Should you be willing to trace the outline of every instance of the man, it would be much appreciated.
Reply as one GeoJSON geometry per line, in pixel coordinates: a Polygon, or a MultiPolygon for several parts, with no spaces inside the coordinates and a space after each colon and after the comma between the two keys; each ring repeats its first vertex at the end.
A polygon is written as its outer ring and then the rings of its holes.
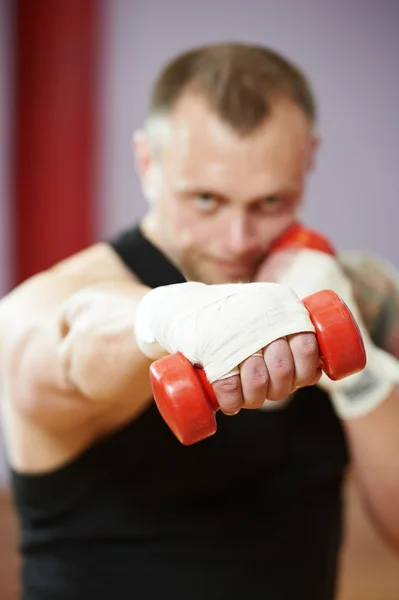
{"type": "MultiPolygon", "coordinates": [[[[3,300],[0,313],[4,416],[15,503],[21,519],[24,600],[159,598],[194,599],[254,598],[325,600],[333,598],[341,531],[341,485],[349,455],[359,478],[367,507],[384,535],[399,548],[399,467],[399,399],[393,375],[372,365],[372,404],[355,394],[359,415],[351,415],[342,389],[322,382],[312,325],[290,285],[252,283],[269,272],[268,248],[297,218],[317,146],[315,103],[304,74],[282,57],[266,49],[236,43],[193,49],[168,64],[155,82],[146,127],[134,137],[137,166],[150,209],[141,223],[108,243],[99,244],[32,278],[3,300]],[[216,436],[184,448],[169,431],[152,402],[148,371],[151,360],[176,349],[204,365],[221,405],[216,436]]],[[[341,265],[332,258],[326,272],[336,274],[340,290],[348,280],[361,314],[359,320],[369,332],[368,352],[399,357],[397,328],[399,295],[396,283],[378,262],[361,257],[341,265]]],[[[311,280],[308,286],[317,290],[319,282],[311,280]]]]}

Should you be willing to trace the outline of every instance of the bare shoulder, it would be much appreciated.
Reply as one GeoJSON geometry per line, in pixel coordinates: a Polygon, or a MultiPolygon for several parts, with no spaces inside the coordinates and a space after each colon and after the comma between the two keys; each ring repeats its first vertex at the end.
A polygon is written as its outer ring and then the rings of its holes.
{"type": "Polygon", "coordinates": [[[124,264],[112,247],[106,243],[98,243],[57,264],[52,270],[55,274],[61,273],[68,276],[84,276],[85,283],[88,285],[100,281],[130,278],[134,278],[133,274],[124,264]]]}
{"type": "Polygon", "coordinates": [[[352,283],[355,297],[366,325],[375,343],[395,356],[399,357],[399,272],[392,263],[377,254],[357,251],[345,251],[338,256],[342,266],[352,283]]]}
{"type": "Polygon", "coordinates": [[[68,258],[49,269],[33,276],[16,287],[7,295],[0,300],[0,332],[18,323],[33,312],[38,315],[48,310],[49,306],[53,305],[78,290],[84,287],[108,281],[121,281],[135,279],[134,275],[126,267],[112,248],[105,243],[98,243],[68,258]]]}

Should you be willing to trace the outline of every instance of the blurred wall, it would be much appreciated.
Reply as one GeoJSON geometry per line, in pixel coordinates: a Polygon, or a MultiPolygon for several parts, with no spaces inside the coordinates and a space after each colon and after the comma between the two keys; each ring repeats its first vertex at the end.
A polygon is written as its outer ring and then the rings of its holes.
{"type": "Polygon", "coordinates": [[[399,189],[397,172],[399,161],[399,120],[397,116],[397,100],[399,96],[399,78],[397,64],[399,53],[399,3],[395,0],[338,0],[333,3],[315,0],[249,0],[238,2],[227,0],[204,0],[195,3],[182,0],[107,0],[107,17],[104,30],[104,50],[103,95],[101,101],[102,151],[99,190],[101,205],[101,232],[109,234],[142,214],[145,208],[132,166],[130,147],[131,130],[141,124],[145,112],[149,88],[160,66],[174,54],[192,45],[221,40],[242,40],[266,44],[285,53],[305,69],[313,82],[320,106],[320,130],[323,140],[316,171],[311,183],[305,216],[308,222],[331,235],[337,245],[344,248],[354,247],[377,251],[399,265],[399,253],[396,244],[399,189]]]}
{"type": "Polygon", "coordinates": [[[9,289],[11,274],[12,262],[10,250],[11,233],[10,228],[10,176],[9,178],[11,133],[10,124],[11,102],[11,84],[12,66],[10,52],[10,39],[11,35],[10,22],[10,0],[0,0],[0,298],[9,289]]]}

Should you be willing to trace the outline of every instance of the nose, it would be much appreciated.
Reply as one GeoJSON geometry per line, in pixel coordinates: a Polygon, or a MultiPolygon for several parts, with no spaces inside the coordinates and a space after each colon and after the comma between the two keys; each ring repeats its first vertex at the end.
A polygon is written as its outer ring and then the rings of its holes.
{"type": "Polygon", "coordinates": [[[224,244],[226,251],[229,255],[240,256],[244,257],[259,252],[260,244],[256,234],[256,230],[249,216],[243,212],[237,212],[230,216],[225,228],[224,237],[224,244]]]}

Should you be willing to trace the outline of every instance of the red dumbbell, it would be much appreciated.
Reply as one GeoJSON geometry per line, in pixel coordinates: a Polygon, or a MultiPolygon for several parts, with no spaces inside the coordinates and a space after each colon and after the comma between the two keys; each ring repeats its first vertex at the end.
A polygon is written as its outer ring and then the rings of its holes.
{"type": "MultiPolygon", "coordinates": [[[[161,415],[169,427],[182,444],[191,445],[214,434],[217,429],[215,414],[219,408],[216,397],[203,369],[194,366],[180,353],[176,353],[154,362],[150,368],[150,376],[154,398],[161,415]]],[[[361,335],[351,312],[337,294],[331,290],[322,290],[302,300],[314,325],[320,353],[320,368],[333,380],[338,380],[360,371],[366,366],[366,355],[361,335]]],[[[296,246],[318,249],[334,254],[333,248],[320,235],[296,225],[285,233],[285,243],[278,242],[273,246],[273,250],[296,246]]]]}

